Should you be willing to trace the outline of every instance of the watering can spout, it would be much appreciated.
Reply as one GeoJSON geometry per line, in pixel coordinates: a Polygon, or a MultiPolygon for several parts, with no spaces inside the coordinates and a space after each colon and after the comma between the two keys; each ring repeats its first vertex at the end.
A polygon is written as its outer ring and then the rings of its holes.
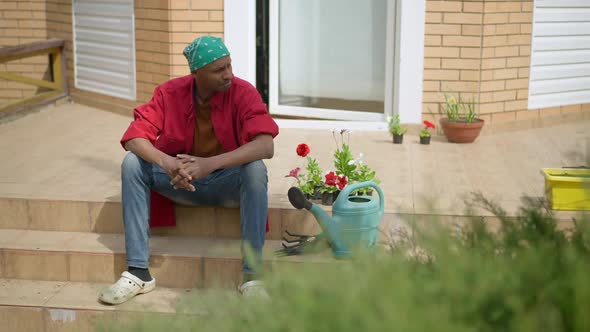
{"type": "Polygon", "coordinates": [[[288,191],[288,197],[290,202],[295,208],[300,209],[304,208],[307,210],[311,210],[313,203],[306,199],[305,194],[299,188],[295,187],[291,187],[288,191]]]}
{"type": "Polygon", "coordinates": [[[305,209],[310,211],[320,225],[323,231],[327,234],[330,241],[335,250],[338,250],[345,247],[342,243],[338,234],[338,229],[336,224],[332,217],[328,214],[319,206],[306,199],[305,195],[298,187],[291,187],[288,192],[288,196],[289,200],[294,207],[298,209],[305,209]]]}

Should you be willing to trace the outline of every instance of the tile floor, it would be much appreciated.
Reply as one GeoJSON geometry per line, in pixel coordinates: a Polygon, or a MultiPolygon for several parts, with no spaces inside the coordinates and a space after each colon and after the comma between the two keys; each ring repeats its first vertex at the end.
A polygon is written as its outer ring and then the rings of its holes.
{"type": "MultiPolygon", "coordinates": [[[[590,157],[590,120],[548,127],[485,135],[478,138],[474,144],[451,144],[442,136],[434,136],[431,145],[419,145],[417,136],[406,136],[402,145],[394,145],[388,132],[352,132],[349,139],[350,147],[355,155],[363,153],[365,162],[377,172],[386,197],[386,211],[397,213],[426,213],[435,210],[440,214],[463,215],[466,205],[462,199],[471,191],[482,191],[485,196],[497,201],[509,211],[515,211],[524,195],[539,197],[544,196],[544,180],[539,171],[545,167],[575,166],[586,164],[590,157]]],[[[48,108],[13,121],[0,124],[0,151],[4,157],[0,165],[0,197],[95,201],[120,201],[120,164],[125,154],[118,141],[130,122],[131,118],[73,103],[48,108]]],[[[297,143],[307,143],[311,149],[310,156],[317,158],[324,171],[330,170],[332,157],[336,144],[330,130],[283,129],[275,141],[275,157],[266,162],[269,170],[271,204],[288,206],[286,192],[293,183],[292,178],[284,178],[291,168],[305,167],[305,159],[297,156],[295,150],[297,143]]]]}

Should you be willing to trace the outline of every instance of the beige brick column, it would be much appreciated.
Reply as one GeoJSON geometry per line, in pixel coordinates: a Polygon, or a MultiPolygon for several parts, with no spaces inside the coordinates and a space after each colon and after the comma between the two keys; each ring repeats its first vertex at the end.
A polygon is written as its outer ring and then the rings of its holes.
{"type": "MultiPolygon", "coordinates": [[[[484,12],[482,65],[480,94],[479,98],[481,115],[487,120],[496,123],[516,120],[515,110],[527,110],[528,89],[531,45],[532,13],[532,1],[487,1],[484,5],[484,12]]],[[[528,114],[533,115],[533,110],[528,114]]]]}
{"type": "Polygon", "coordinates": [[[424,118],[432,120],[438,119],[441,111],[440,103],[445,101],[445,94],[460,96],[465,99],[477,98],[479,87],[482,46],[483,1],[438,1],[428,0],[426,6],[425,50],[423,108],[424,118]]]}
{"type": "Polygon", "coordinates": [[[177,77],[189,74],[189,69],[186,60],[182,54],[184,48],[197,37],[205,35],[211,35],[219,37],[223,37],[223,0],[176,0],[170,2],[170,19],[171,51],[170,57],[171,59],[171,77],[177,77]]]}

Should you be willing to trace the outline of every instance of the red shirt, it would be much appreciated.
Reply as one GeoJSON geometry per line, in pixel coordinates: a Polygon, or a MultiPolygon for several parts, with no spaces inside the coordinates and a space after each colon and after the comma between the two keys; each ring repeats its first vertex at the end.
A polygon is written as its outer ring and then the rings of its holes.
{"type": "MultiPolygon", "coordinates": [[[[189,154],[193,147],[195,128],[195,115],[193,101],[193,95],[194,79],[192,75],[182,77],[170,80],[157,87],[150,102],[140,106],[134,110],[134,120],[123,135],[121,142],[123,148],[127,141],[136,138],[144,138],[149,140],[156,148],[169,155],[174,156],[178,154],[189,154]]],[[[256,89],[247,81],[234,77],[228,90],[214,94],[210,99],[211,119],[217,139],[226,152],[232,151],[249,142],[259,134],[269,134],[275,137],[278,133],[278,126],[269,114],[256,89]]],[[[175,219],[173,201],[153,191],[151,191],[150,222],[151,227],[175,226],[175,219]]]]}

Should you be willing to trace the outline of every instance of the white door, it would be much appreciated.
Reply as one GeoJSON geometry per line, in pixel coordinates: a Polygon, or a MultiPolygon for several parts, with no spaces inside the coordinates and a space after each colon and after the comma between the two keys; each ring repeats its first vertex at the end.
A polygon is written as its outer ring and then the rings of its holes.
{"type": "Polygon", "coordinates": [[[79,89],[132,100],[136,99],[136,80],[134,34],[134,5],[133,0],[74,0],[73,5],[75,86],[79,89]]]}
{"type": "Polygon", "coordinates": [[[395,0],[375,0],[369,1],[347,0],[270,0],[270,67],[269,108],[271,113],[306,118],[382,122],[386,114],[391,114],[393,106],[394,49],[395,41],[395,0]]]}

